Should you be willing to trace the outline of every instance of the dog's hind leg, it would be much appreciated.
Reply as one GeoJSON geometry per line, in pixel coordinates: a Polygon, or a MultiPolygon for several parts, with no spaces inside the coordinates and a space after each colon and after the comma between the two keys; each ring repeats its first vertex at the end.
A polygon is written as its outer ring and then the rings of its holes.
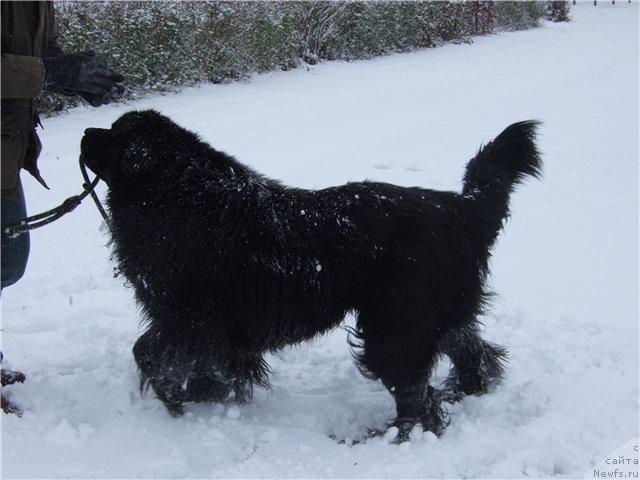
{"type": "Polygon", "coordinates": [[[395,442],[401,442],[409,439],[409,433],[416,424],[420,423],[424,429],[439,435],[443,432],[447,414],[442,410],[439,392],[427,383],[437,355],[437,347],[439,338],[438,329],[423,321],[413,321],[407,317],[397,317],[393,320],[382,319],[375,315],[371,315],[366,312],[361,312],[358,319],[358,326],[364,343],[362,352],[357,359],[362,370],[368,373],[371,378],[379,378],[395,398],[397,417],[389,426],[395,426],[399,430],[395,442]]]}
{"type": "Polygon", "coordinates": [[[463,326],[449,331],[441,340],[439,345],[441,353],[445,354],[449,357],[453,364],[449,375],[445,382],[445,390],[444,397],[446,401],[451,402],[459,401],[466,395],[479,395],[485,393],[487,387],[492,380],[501,376],[503,372],[507,354],[506,348],[483,340],[480,336],[476,322],[474,321],[463,326]]]}

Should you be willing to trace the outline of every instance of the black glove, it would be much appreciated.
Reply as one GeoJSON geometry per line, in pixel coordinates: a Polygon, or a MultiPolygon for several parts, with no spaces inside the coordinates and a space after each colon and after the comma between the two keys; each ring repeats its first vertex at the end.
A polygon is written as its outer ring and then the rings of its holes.
{"type": "Polygon", "coordinates": [[[64,54],[59,56],[42,58],[44,69],[44,84],[46,88],[50,88],[66,95],[79,95],[94,106],[110,103],[113,98],[123,93],[124,89],[122,83],[124,79],[122,75],[111,69],[103,62],[95,58],[95,54],[91,51],[82,53],[64,54]]]}

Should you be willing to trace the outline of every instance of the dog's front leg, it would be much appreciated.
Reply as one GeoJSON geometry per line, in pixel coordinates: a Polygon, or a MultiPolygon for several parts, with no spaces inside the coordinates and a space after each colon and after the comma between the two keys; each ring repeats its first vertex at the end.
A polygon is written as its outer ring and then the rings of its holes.
{"type": "Polygon", "coordinates": [[[172,416],[180,416],[184,413],[182,404],[184,392],[180,384],[173,380],[162,377],[150,377],[149,382],[157,396],[163,403],[172,416]]]}
{"type": "Polygon", "coordinates": [[[158,333],[149,330],[138,339],[133,349],[134,356],[140,372],[141,381],[140,386],[142,391],[147,384],[151,386],[157,396],[163,403],[171,415],[178,416],[183,414],[184,386],[187,375],[181,375],[178,365],[167,364],[167,347],[160,342],[158,333]]]}

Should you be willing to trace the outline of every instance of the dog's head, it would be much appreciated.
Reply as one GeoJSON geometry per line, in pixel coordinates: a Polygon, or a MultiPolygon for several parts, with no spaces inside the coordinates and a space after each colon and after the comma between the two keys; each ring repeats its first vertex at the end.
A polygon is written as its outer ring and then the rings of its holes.
{"type": "Polygon", "coordinates": [[[115,121],[110,129],[87,128],[81,142],[81,159],[94,173],[111,187],[122,185],[139,184],[145,180],[155,178],[163,168],[172,167],[167,163],[173,163],[179,157],[187,153],[183,150],[194,143],[184,140],[194,136],[154,110],[134,111],[125,114],[115,121]]]}

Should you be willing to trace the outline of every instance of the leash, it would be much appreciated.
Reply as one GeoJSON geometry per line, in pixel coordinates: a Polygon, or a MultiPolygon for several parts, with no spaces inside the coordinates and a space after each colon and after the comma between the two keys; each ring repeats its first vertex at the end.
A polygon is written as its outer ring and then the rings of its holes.
{"type": "Polygon", "coordinates": [[[104,208],[95,192],[95,188],[101,179],[97,175],[94,180],[90,181],[89,176],[82,158],[79,158],[79,164],[84,181],[83,186],[83,192],[68,198],[59,206],[38,214],[26,217],[3,228],[2,234],[12,238],[28,231],[36,229],[52,223],[73,210],[90,194],[97,208],[108,227],[110,227],[109,219],[104,208]]]}

